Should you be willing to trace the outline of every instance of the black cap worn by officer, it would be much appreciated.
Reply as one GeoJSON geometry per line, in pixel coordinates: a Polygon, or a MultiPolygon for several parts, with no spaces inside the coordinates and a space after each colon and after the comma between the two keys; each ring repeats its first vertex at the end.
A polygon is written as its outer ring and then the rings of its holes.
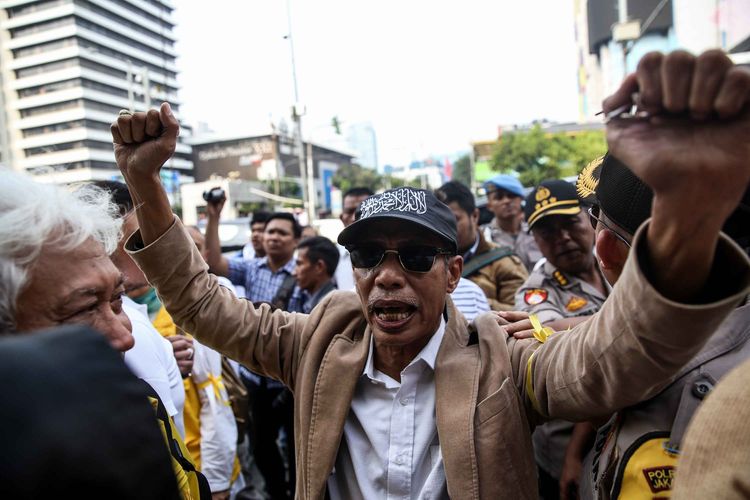
{"type": "Polygon", "coordinates": [[[527,196],[524,209],[524,214],[530,231],[540,220],[552,215],[575,215],[581,212],[581,206],[576,192],[576,188],[571,184],[563,180],[547,180],[542,182],[527,196]]]}
{"type": "MultiPolygon", "coordinates": [[[[639,226],[650,216],[653,197],[652,190],[625,165],[611,154],[607,154],[591,162],[579,175],[576,186],[577,193],[584,202],[592,205],[592,213],[598,217],[598,210],[605,214],[609,220],[624,230],[628,237],[634,235],[639,226]]],[[[748,188],[738,206],[725,223],[723,231],[748,252],[750,248],[750,188],[748,188]]],[[[619,235],[615,228],[608,228],[619,235]]]]}
{"type": "Polygon", "coordinates": [[[450,209],[436,198],[433,192],[421,189],[406,187],[402,187],[389,190],[369,197],[362,201],[355,215],[355,222],[348,226],[339,234],[338,243],[350,249],[357,244],[361,237],[372,223],[378,220],[388,220],[399,219],[426,229],[441,238],[447,245],[446,251],[454,255],[457,251],[457,229],[455,221],[455,217],[450,209]]]}
{"type": "Polygon", "coordinates": [[[583,201],[592,206],[592,214],[597,217],[599,211],[605,213],[612,222],[624,230],[629,235],[633,235],[641,224],[650,216],[653,196],[651,189],[629,170],[625,165],[610,154],[606,154],[588,164],[582,171],[578,178],[576,185],[577,193],[583,201]]]}

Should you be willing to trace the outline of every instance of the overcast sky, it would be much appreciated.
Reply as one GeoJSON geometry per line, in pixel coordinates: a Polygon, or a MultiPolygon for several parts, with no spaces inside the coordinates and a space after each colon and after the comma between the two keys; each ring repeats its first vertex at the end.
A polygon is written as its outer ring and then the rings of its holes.
{"type": "MultiPolygon", "coordinates": [[[[292,27],[300,100],[308,109],[302,125],[306,139],[330,135],[330,119],[337,115],[343,124],[364,121],[372,122],[378,136],[380,163],[402,164],[431,155],[467,149],[470,141],[495,138],[499,124],[523,123],[542,118],[569,122],[577,119],[576,59],[573,18],[573,0],[424,0],[291,0],[292,27]]],[[[242,135],[268,131],[268,122],[287,116],[294,99],[286,11],[285,0],[213,0],[200,2],[183,0],[175,3],[177,46],[182,118],[191,123],[204,122],[221,135],[242,135]]]]}

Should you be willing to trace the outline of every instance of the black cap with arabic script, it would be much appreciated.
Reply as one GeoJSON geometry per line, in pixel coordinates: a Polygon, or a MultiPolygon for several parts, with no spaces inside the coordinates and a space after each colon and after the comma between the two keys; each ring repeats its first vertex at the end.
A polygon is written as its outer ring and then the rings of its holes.
{"type": "Polygon", "coordinates": [[[447,242],[455,253],[457,248],[457,229],[454,215],[448,207],[437,199],[432,191],[408,187],[401,187],[388,190],[382,193],[371,196],[362,201],[355,214],[356,221],[343,230],[338,237],[338,243],[344,246],[349,247],[356,244],[363,233],[375,220],[386,220],[403,221],[423,227],[447,242]]]}

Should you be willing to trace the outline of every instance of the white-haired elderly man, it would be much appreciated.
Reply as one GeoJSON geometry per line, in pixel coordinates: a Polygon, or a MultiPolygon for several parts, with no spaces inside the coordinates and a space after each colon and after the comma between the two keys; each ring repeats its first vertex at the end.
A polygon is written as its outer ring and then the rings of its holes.
{"type": "Polygon", "coordinates": [[[140,229],[125,244],[156,288],[177,324],[198,334],[198,339],[257,371],[283,381],[294,390],[298,498],[537,498],[529,430],[546,418],[590,419],[649,397],[694,354],[750,288],[750,260],[719,231],[750,181],[747,165],[750,82],[723,54],[714,53],[692,65],[667,57],[637,71],[604,106],[608,113],[630,104],[637,91],[650,112],[688,111],[677,120],[614,119],[607,125],[610,150],[627,156],[629,167],[655,191],[652,217],[638,231],[622,277],[599,313],[565,333],[542,341],[507,339],[492,315],[480,315],[470,329],[449,298],[464,264],[457,251],[457,229],[452,211],[427,191],[399,187],[363,201],[359,219],[343,231],[337,240],[350,249],[358,292],[332,292],[308,315],[279,311],[236,298],[207,273],[206,266],[179,221],[173,215],[158,173],[175,149],[179,125],[167,104],[146,113],[123,113],[112,127],[116,158],[135,200],[140,229]],[[684,91],[698,88],[699,98],[686,102],[684,91]],[[716,110],[718,116],[705,119],[706,110],[716,110]]]}
{"type": "Polygon", "coordinates": [[[121,274],[109,259],[109,255],[116,247],[121,224],[116,207],[110,202],[108,193],[92,188],[83,188],[72,192],[55,186],[36,183],[30,177],[3,169],[0,173],[0,307],[0,324],[4,330],[26,332],[67,323],[80,323],[88,325],[104,334],[114,349],[124,353],[134,345],[130,322],[122,308],[123,282],[121,274]]]}
{"type": "MultiPolygon", "coordinates": [[[[108,192],[89,185],[75,190],[34,182],[29,176],[2,168],[0,172],[0,332],[21,334],[65,324],[80,324],[87,325],[102,333],[114,349],[123,353],[135,346],[131,323],[123,308],[124,283],[122,275],[109,258],[117,245],[122,222],[117,206],[111,202],[108,192]]],[[[203,477],[195,471],[190,456],[157,394],[149,385],[143,384],[143,395],[149,397],[166,437],[171,436],[169,448],[173,455],[172,463],[183,498],[201,498],[201,485],[207,486],[203,477]]]]}

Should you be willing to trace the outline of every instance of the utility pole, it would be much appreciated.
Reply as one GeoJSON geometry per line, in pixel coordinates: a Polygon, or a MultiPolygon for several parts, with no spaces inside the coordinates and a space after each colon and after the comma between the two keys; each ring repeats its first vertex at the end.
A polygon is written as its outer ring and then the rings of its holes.
{"type": "Polygon", "coordinates": [[[303,203],[305,208],[310,218],[310,204],[307,187],[307,170],[305,162],[304,148],[302,139],[301,122],[301,111],[297,105],[292,107],[292,118],[295,124],[294,138],[299,170],[302,184],[303,203]]]}
{"type": "Polygon", "coordinates": [[[315,218],[314,195],[314,181],[306,163],[302,138],[301,116],[304,114],[304,108],[299,102],[299,95],[297,81],[291,18],[291,9],[290,0],[286,0],[287,11],[288,33],[286,37],[289,40],[291,61],[295,103],[292,109],[292,117],[295,124],[295,146],[297,150],[298,162],[302,184],[303,200],[308,216],[308,223],[311,224],[315,218]]]}
{"type": "Polygon", "coordinates": [[[475,162],[474,153],[474,144],[470,142],[470,150],[468,155],[469,159],[469,167],[470,183],[469,187],[473,194],[476,194],[477,190],[476,185],[475,162]]]}
{"type": "Polygon", "coordinates": [[[274,193],[276,196],[280,196],[280,175],[279,140],[279,135],[274,128],[272,135],[273,156],[275,168],[274,189],[274,193]]]}
{"type": "MultiPolygon", "coordinates": [[[[308,189],[310,204],[313,214],[315,213],[316,189],[315,191],[313,160],[314,162],[312,137],[308,136],[307,155],[307,162],[306,162],[308,189]]],[[[309,218],[309,224],[312,224],[313,219],[309,218]]],[[[307,216],[311,216],[309,212],[307,216]]]]}

